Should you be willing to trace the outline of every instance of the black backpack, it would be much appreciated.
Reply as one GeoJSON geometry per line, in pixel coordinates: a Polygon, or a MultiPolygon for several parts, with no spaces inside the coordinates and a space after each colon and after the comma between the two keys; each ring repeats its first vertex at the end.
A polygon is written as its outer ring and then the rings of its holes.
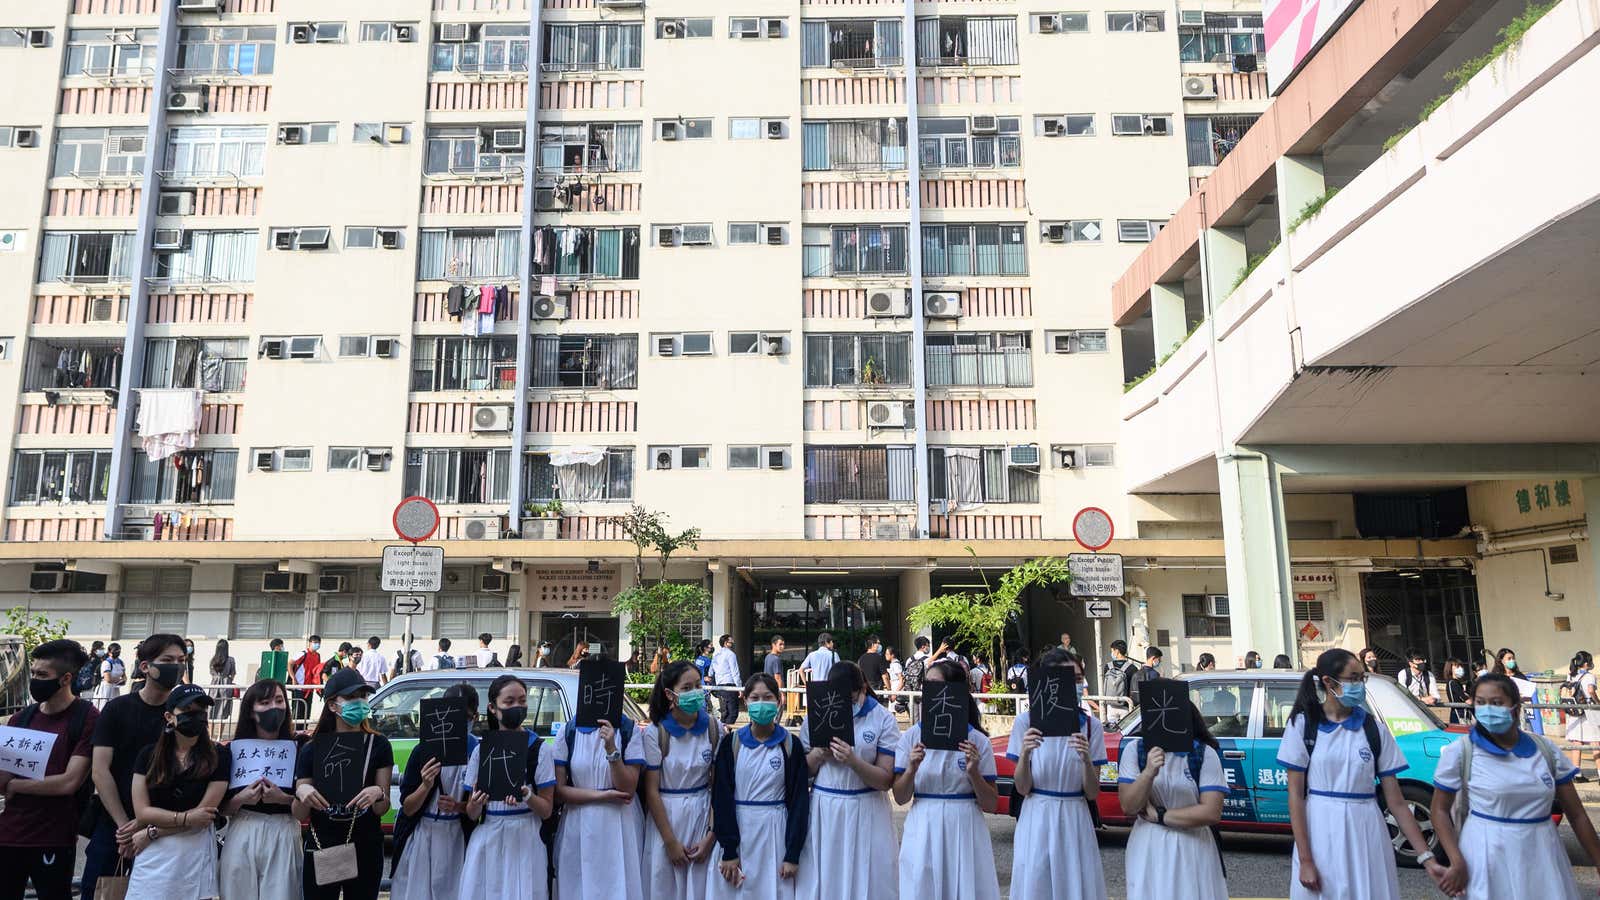
{"type": "Polygon", "coordinates": [[[75,694],[80,695],[91,692],[96,687],[98,683],[101,660],[92,656],[89,661],[79,669],[74,677],[73,690],[75,694]]]}
{"type": "Polygon", "coordinates": [[[904,666],[905,689],[909,691],[920,691],[922,686],[929,658],[913,656],[904,666]]]}
{"type": "MultiPolygon", "coordinates": [[[[69,750],[69,763],[71,749],[76,747],[81,740],[86,727],[88,712],[92,708],[90,702],[80,699],[75,699],[69,708],[70,715],[65,736],[69,750]]],[[[76,811],[81,824],[94,798],[94,786],[92,777],[87,775],[74,796],[76,811]]],[[[28,728],[41,707],[38,703],[27,705],[17,716],[16,727],[28,728]]]]}

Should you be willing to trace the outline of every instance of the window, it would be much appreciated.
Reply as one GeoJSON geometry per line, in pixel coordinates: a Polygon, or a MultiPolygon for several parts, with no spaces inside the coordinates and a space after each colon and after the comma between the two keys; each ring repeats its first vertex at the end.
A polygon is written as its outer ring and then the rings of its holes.
{"type": "Polygon", "coordinates": [[[1163,114],[1112,114],[1113,135],[1166,135],[1171,133],[1171,117],[1163,114]]]}
{"type": "Polygon", "coordinates": [[[1110,467],[1114,465],[1114,444],[1089,444],[1084,446],[1084,465],[1091,468],[1102,467],[1110,467]]]}
{"type": "Polygon", "coordinates": [[[266,593],[261,590],[263,574],[276,569],[254,566],[240,566],[235,568],[235,579],[232,606],[233,627],[229,635],[237,639],[268,640],[272,638],[296,635],[305,629],[305,595],[300,593],[266,593]]]}
{"type": "Polygon", "coordinates": [[[708,356],[713,354],[712,336],[711,332],[692,332],[679,334],[652,334],[651,338],[654,354],[659,357],[688,356],[708,356]]]}
{"type": "Polygon", "coordinates": [[[1294,605],[1294,616],[1296,621],[1322,621],[1326,619],[1324,602],[1320,600],[1295,600],[1294,605]]]}
{"type": "Polygon", "coordinates": [[[143,386],[153,388],[197,388],[210,392],[236,392],[244,390],[249,341],[244,338],[148,338],[145,343],[145,356],[143,386]]]}
{"type": "Polygon", "coordinates": [[[902,22],[897,18],[879,19],[852,19],[802,20],[802,67],[872,68],[903,65],[902,22]]]}
{"type": "Polygon", "coordinates": [[[1090,330],[1076,332],[1079,352],[1108,352],[1107,334],[1106,330],[1090,330]]]}
{"type": "Polygon", "coordinates": [[[813,388],[867,386],[907,386],[911,381],[910,338],[907,334],[806,334],[805,339],[805,386],[813,388]]]}
{"type": "Polygon", "coordinates": [[[759,238],[761,226],[755,223],[730,223],[728,227],[728,245],[734,245],[755,244],[759,242],[759,238]]]}
{"type": "MultiPolygon", "coordinates": [[[[984,125],[994,125],[996,134],[974,134],[969,138],[969,120],[965,118],[931,118],[919,120],[919,157],[921,165],[925,169],[1020,167],[1020,119],[1016,117],[981,117],[990,120],[984,125]]],[[[978,126],[974,123],[972,130],[976,133],[978,126]]]]}
{"type": "Polygon", "coordinates": [[[299,447],[297,448],[283,448],[280,453],[281,470],[286,472],[299,471],[312,471],[312,449],[307,447],[299,447]]]}
{"type": "Polygon", "coordinates": [[[1247,682],[1221,682],[1209,680],[1196,685],[1195,700],[1208,729],[1215,738],[1247,738],[1255,685],[1247,682]]]}
{"type": "Polygon", "coordinates": [[[1027,275],[1024,226],[1020,224],[951,225],[925,225],[922,230],[923,250],[923,275],[931,277],[950,275],[1027,275]]]}
{"type": "Polygon", "coordinates": [[[805,503],[824,504],[862,502],[913,502],[915,478],[914,448],[909,446],[806,446],[805,451],[805,503]]]}
{"type": "Polygon", "coordinates": [[[564,173],[632,172],[640,170],[640,142],[641,122],[617,122],[613,123],[590,123],[542,124],[539,131],[538,168],[540,173],[564,173]]]}
{"type": "Polygon", "coordinates": [[[365,22],[360,25],[360,42],[412,42],[416,40],[418,22],[365,22]]]}
{"type": "Polygon", "coordinates": [[[835,276],[905,274],[907,267],[906,226],[866,225],[855,226],[843,225],[829,228],[812,226],[804,229],[803,263],[805,276],[835,276]]]}
{"type": "Polygon", "coordinates": [[[255,280],[259,231],[184,230],[183,238],[187,245],[182,250],[158,251],[154,254],[156,278],[173,283],[249,283],[255,280]]]}
{"type": "Polygon", "coordinates": [[[277,143],[281,145],[302,144],[331,144],[336,142],[338,125],[332,122],[303,123],[283,123],[279,125],[277,143]]]}
{"type": "Polygon", "coordinates": [[[1265,685],[1266,694],[1262,738],[1282,738],[1290,713],[1297,699],[1298,681],[1285,682],[1267,681],[1265,685]]]}
{"type": "Polygon", "coordinates": [[[515,278],[520,264],[520,229],[513,228],[495,229],[425,229],[419,232],[418,280],[515,278]]]}
{"type": "Polygon", "coordinates": [[[729,446],[728,469],[760,469],[761,457],[761,448],[757,446],[729,446]]]}
{"type": "Polygon", "coordinates": [[[46,232],[43,236],[37,280],[41,282],[109,282],[128,281],[131,277],[134,258],[137,252],[133,232],[46,232]]]}
{"type": "Polygon", "coordinates": [[[784,119],[778,118],[734,117],[729,119],[731,140],[755,140],[775,136],[782,137],[787,135],[786,123],[784,119]]]}
{"type": "Polygon", "coordinates": [[[1089,14],[1085,12],[1058,12],[1037,14],[1032,17],[1034,33],[1049,34],[1087,33],[1089,29],[1089,14]]]}
{"type": "Polygon", "coordinates": [[[177,69],[185,74],[264,75],[273,73],[277,34],[275,26],[256,26],[246,27],[230,26],[184,27],[179,29],[177,69]]]}
{"type": "Polygon", "coordinates": [[[483,337],[421,337],[415,341],[413,349],[411,390],[417,392],[507,390],[514,389],[516,380],[516,338],[509,336],[487,336],[483,337]]]}
{"type": "Polygon", "coordinates": [[[648,448],[647,458],[651,469],[660,470],[683,469],[710,469],[709,446],[653,446],[648,448]]]}
{"type": "Polygon", "coordinates": [[[558,450],[531,450],[524,458],[524,482],[528,495],[525,500],[539,502],[560,499],[569,502],[598,501],[624,501],[632,498],[633,472],[633,449],[628,447],[610,447],[602,451],[575,453],[558,450]]]}
{"type": "Polygon", "coordinates": [[[191,569],[187,567],[156,568],[128,568],[123,572],[122,590],[117,602],[116,639],[123,641],[140,641],[154,633],[186,634],[190,603],[191,569]]]}
{"type": "Polygon", "coordinates": [[[1134,11],[1132,12],[1107,12],[1106,17],[1106,28],[1108,32],[1164,32],[1165,22],[1165,13],[1158,11],[1134,11]]]}
{"type": "Polygon", "coordinates": [[[809,121],[803,123],[803,166],[806,171],[899,171],[906,167],[905,139],[906,130],[903,118],[809,121]]]}
{"type": "Polygon", "coordinates": [[[339,341],[339,349],[338,356],[343,357],[368,357],[370,353],[371,338],[367,335],[354,335],[350,336],[340,336],[339,341]]]}
{"type": "Polygon", "coordinates": [[[321,338],[316,336],[297,336],[288,338],[288,358],[294,360],[314,359],[320,357],[320,348],[321,338]]]}
{"type": "Polygon", "coordinates": [[[124,29],[72,29],[68,31],[65,72],[67,76],[80,75],[101,78],[116,76],[152,76],[158,64],[158,30],[154,28],[124,29]]]}
{"type": "Polygon", "coordinates": [[[713,227],[708,223],[689,223],[687,224],[658,224],[652,227],[655,247],[709,246],[713,245],[713,227]]]}
{"type": "Polygon", "coordinates": [[[1184,594],[1182,598],[1182,603],[1186,637],[1231,637],[1231,621],[1227,613],[1226,596],[1219,597],[1224,602],[1219,606],[1213,602],[1215,595],[1193,594],[1184,594]]]}
{"type": "Polygon", "coordinates": [[[345,249],[372,249],[376,244],[376,228],[371,226],[346,226],[344,244],[345,249]]]}
{"type": "Polygon", "coordinates": [[[656,119],[654,135],[656,140],[697,140],[710,139],[713,135],[712,118],[678,118],[674,119],[656,119]]]}
{"type": "Polygon", "coordinates": [[[757,332],[730,332],[729,337],[729,355],[760,355],[762,350],[761,334],[757,332]]]}
{"type": "Polygon", "coordinates": [[[729,36],[736,39],[777,39],[786,36],[786,23],[783,18],[729,17],[729,36]]]}
{"type": "Polygon", "coordinates": [[[374,122],[356,122],[353,128],[353,141],[358,144],[373,143],[381,145],[404,144],[409,140],[409,127],[402,123],[374,122]]]}
{"type": "Polygon", "coordinates": [[[327,467],[329,471],[353,471],[362,468],[363,449],[359,447],[330,447],[327,467]]]}
{"type": "Polygon", "coordinates": [[[1118,241],[1141,243],[1152,241],[1159,230],[1166,224],[1165,220],[1118,220],[1118,241]]]}
{"type": "Polygon", "coordinates": [[[1179,27],[1180,62],[1213,62],[1230,63],[1238,67],[1243,57],[1249,57],[1248,65],[1255,65],[1257,56],[1265,54],[1265,45],[1263,17],[1259,14],[1204,13],[1204,27],[1179,27]]]}
{"type": "Polygon", "coordinates": [[[1015,17],[987,17],[945,16],[916,19],[917,65],[925,66],[1015,65],[1019,63],[1017,44],[1017,22],[1015,17]]]}
{"type": "MultiPolygon", "coordinates": [[[[120,383],[122,356],[122,340],[63,340],[34,338],[27,341],[27,356],[22,381],[22,390],[26,392],[78,388],[116,388],[120,383]]],[[[146,383],[150,387],[159,386],[146,383]]]]}
{"type": "MultiPolygon", "coordinates": [[[[444,593],[436,594],[435,636],[465,641],[485,632],[497,635],[506,633],[509,597],[502,593],[444,593]]],[[[477,571],[467,584],[477,586],[477,571]]],[[[537,697],[528,704],[537,711],[537,697]]]]}
{"type": "Polygon", "coordinates": [[[563,334],[534,336],[530,386],[537,388],[589,388],[603,390],[624,390],[638,388],[638,336],[634,334],[612,335],[563,334]]]}
{"type": "Polygon", "coordinates": [[[234,127],[198,126],[182,126],[169,129],[163,176],[172,179],[257,177],[263,174],[264,155],[268,132],[265,126],[234,127]]]}
{"type": "Polygon", "coordinates": [[[427,450],[406,450],[404,488],[407,496],[421,495],[437,503],[464,504],[506,503],[508,496],[510,450],[431,449],[427,450]]]}
{"type": "MultiPolygon", "coordinates": [[[[558,277],[589,277],[634,280],[639,277],[639,227],[606,227],[544,226],[536,232],[535,247],[545,247],[544,253],[533,260],[532,272],[539,275],[552,274],[558,277]]],[[[511,240],[514,246],[518,237],[518,229],[511,229],[511,240]]]]}
{"type": "Polygon", "coordinates": [[[345,43],[346,24],[342,22],[300,22],[289,24],[289,32],[294,43],[345,43]]]}
{"type": "Polygon", "coordinates": [[[129,177],[143,174],[146,159],[144,128],[64,128],[56,130],[51,177],[129,177]]]}
{"type": "Polygon", "coordinates": [[[37,504],[102,503],[106,501],[110,470],[111,452],[107,450],[18,450],[13,457],[11,504],[37,504]]]}
{"type": "Polygon", "coordinates": [[[633,70],[641,68],[642,25],[638,23],[562,23],[544,25],[541,66],[545,72],[633,70]]]}
{"type": "Polygon", "coordinates": [[[1031,336],[1029,332],[979,333],[958,333],[941,332],[926,334],[927,356],[927,382],[930,387],[969,386],[990,386],[1023,387],[1032,386],[1031,336]]]}
{"type": "Polygon", "coordinates": [[[1039,503],[1039,468],[1009,465],[1009,447],[930,447],[930,500],[947,502],[954,505],[985,503],[1039,503]]]}
{"type": "Polygon", "coordinates": [[[431,176],[466,176],[519,174],[527,162],[524,147],[524,124],[518,123],[429,127],[427,132],[424,173],[431,176]]]}
{"type": "Polygon", "coordinates": [[[708,38],[713,36],[714,20],[710,18],[691,18],[671,19],[657,18],[655,22],[657,38],[669,39],[686,38],[708,38]]]}
{"type": "Polygon", "coordinates": [[[1070,243],[1099,242],[1104,234],[1099,220],[1071,220],[1063,222],[1041,222],[1041,240],[1050,243],[1070,243]]]}
{"type": "Polygon", "coordinates": [[[1103,330],[1080,330],[1076,331],[1046,331],[1046,352],[1057,354],[1086,353],[1100,353],[1108,351],[1107,331],[1103,330]]]}
{"type": "Polygon", "coordinates": [[[1091,137],[1095,135],[1095,118],[1093,114],[1064,114],[1060,115],[1036,116],[1035,121],[1035,135],[1046,137],[1091,137]]]}
{"type": "Polygon", "coordinates": [[[342,577],[345,590],[340,592],[320,593],[316,599],[316,632],[326,636],[345,636],[362,640],[370,636],[387,637],[391,635],[391,600],[389,595],[380,591],[380,570],[378,566],[347,567],[325,566],[321,575],[342,577]]]}
{"type": "Polygon", "coordinates": [[[144,504],[230,504],[234,501],[238,450],[220,450],[185,451],[163,460],[151,460],[138,450],[133,453],[129,502],[144,504]]]}
{"type": "Polygon", "coordinates": [[[1189,166],[1209,166],[1219,164],[1237,145],[1253,124],[1260,119],[1260,115],[1230,115],[1203,117],[1185,117],[1186,144],[1189,166]]]}
{"type": "Polygon", "coordinates": [[[436,39],[432,48],[431,70],[435,72],[492,73],[527,72],[529,57],[529,29],[528,25],[496,24],[485,23],[466,26],[471,40],[463,42],[454,40],[455,34],[447,35],[447,31],[462,28],[461,24],[436,24],[436,39]]]}

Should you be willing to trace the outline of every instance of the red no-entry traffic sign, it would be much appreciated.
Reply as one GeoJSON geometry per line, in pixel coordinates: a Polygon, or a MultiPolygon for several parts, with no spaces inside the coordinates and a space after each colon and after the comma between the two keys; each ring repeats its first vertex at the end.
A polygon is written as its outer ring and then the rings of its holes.
{"type": "Polygon", "coordinates": [[[1110,516],[1102,508],[1088,507],[1079,511],[1074,518],[1072,527],[1074,536],[1080,545],[1091,551],[1099,551],[1110,545],[1114,536],[1114,525],[1110,516]]]}
{"type": "Polygon", "coordinates": [[[439,513],[434,503],[425,497],[413,496],[404,499],[396,506],[392,518],[393,527],[399,537],[414,544],[426,540],[436,532],[440,523],[439,513]]]}

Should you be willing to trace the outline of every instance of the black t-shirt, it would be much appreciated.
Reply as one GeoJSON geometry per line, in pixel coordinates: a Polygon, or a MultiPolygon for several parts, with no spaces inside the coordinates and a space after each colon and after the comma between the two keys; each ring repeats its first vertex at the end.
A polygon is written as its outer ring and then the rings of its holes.
{"type": "Polygon", "coordinates": [[[878,652],[868,652],[859,657],[858,664],[862,671],[869,689],[876,691],[882,689],[887,666],[884,656],[878,652]]]}
{"type": "Polygon", "coordinates": [[[94,747],[110,747],[113,752],[110,767],[125,813],[132,817],[131,786],[136,762],[142,749],[155,743],[165,728],[165,704],[151,705],[146,703],[137,692],[112,698],[102,710],[95,724],[92,741],[94,747]]]}
{"type": "MultiPolygon", "coordinates": [[[[165,785],[146,784],[151,804],[157,808],[179,812],[190,810],[199,806],[210,784],[218,781],[226,783],[229,779],[231,760],[226,746],[212,744],[216,755],[216,763],[209,773],[197,776],[192,765],[169,779],[165,785]]],[[[138,756],[134,768],[135,773],[148,776],[149,767],[154,756],[155,745],[143,747],[138,756]]]]}
{"type": "MultiPolygon", "coordinates": [[[[395,766],[392,748],[387,738],[381,735],[369,735],[372,743],[370,758],[364,776],[363,787],[375,786],[377,772],[395,766]]],[[[322,748],[315,739],[302,745],[297,757],[295,775],[296,781],[314,778],[315,765],[314,761],[322,748]]],[[[357,819],[356,828],[379,827],[378,817],[370,815],[359,815],[357,819]]],[[[331,820],[327,814],[319,811],[312,811],[311,818],[313,825],[327,825],[331,820]]],[[[347,814],[338,810],[341,823],[348,823],[347,814]]],[[[330,826],[326,832],[319,828],[319,833],[331,835],[337,830],[330,826]]],[[[364,746],[361,754],[366,755],[364,746]]]]}

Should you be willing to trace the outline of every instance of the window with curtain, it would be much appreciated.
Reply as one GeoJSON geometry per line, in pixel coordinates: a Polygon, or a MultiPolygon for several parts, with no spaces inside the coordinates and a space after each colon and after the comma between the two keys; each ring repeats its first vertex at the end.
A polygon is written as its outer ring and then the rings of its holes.
{"type": "Polygon", "coordinates": [[[918,66],[953,65],[1018,65],[1017,21],[1014,16],[993,17],[945,16],[916,19],[916,34],[918,66]]]}
{"type": "Polygon", "coordinates": [[[589,123],[545,124],[540,127],[538,166],[540,173],[572,173],[640,171],[639,151],[641,122],[619,122],[615,123],[589,123]]]}
{"type": "Polygon", "coordinates": [[[805,450],[805,502],[819,504],[859,502],[913,502],[915,493],[914,448],[906,446],[807,446],[805,450]]]}
{"type": "Polygon", "coordinates": [[[641,69],[642,24],[638,23],[549,23],[544,25],[541,65],[545,71],[597,71],[641,69]]]}
{"type": "Polygon", "coordinates": [[[184,451],[162,460],[153,460],[137,449],[132,454],[129,502],[139,504],[173,503],[178,504],[231,504],[235,497],[238,450],[214,450],[184,451]]]}
{"type": "Polygon", "coordinates": [[[163,174],[172,178],[255,177],[263,174],[265,148],[268,135],[267,126],[182,126],[169,129],[163,174]]]}
{"type": "Polygon", "coordinates": [[[603,456],[597,463],[557,466],[552,463],[550,450],[529,451],[524,458],[524,482],[527,502],[546,502],[557,499],[567,502],[628,500],[632,498],[633,478],[633,449],[628,447],[605,448],[603,456]]]}
{"type": "Polygon", "coordinates": [[[22,390],[26,392],[71,388],[117,388],[120,384],[123,343],[119,340],[62,340],[33,338],[27,341],[27,356],[22,379],[22,390]]]}
{"type": "Polygon", "coordinates": [[[862,68],[900,65],[904,62],[901,41],[901,21],[897,19],[827,19],[802,21],[802,67],[826,67],[834,65],[862,68]]]}
{"type": "Polygon", "coordinates": [[[1025,225],[1008,223],[968,225],[949,224],[923,226],[923,268],[925,276],[933,277],[949,275],[1027,275],[1025,243],[1025,225]]]}
{"type": "Polygon", "coordinates": [[[107,282],[128,281],[131,277],[136,250],[133,232],[45,232],[41,243],[40,262],[37,280],[41,282],[107,282]]]}
{"type": "Polygon", "coordinates": [[[197,229],[186,231],[187,246],[182,250],[156,252],[154,277],[177,283],[199,283],[214,282],[245,283],[254,282],[256,274],[256,258],[259,241],[259,231],[218,231],[197,229]]]}
{"type": "Polygon", "coordinates": [[[930,500],[945,501],[958,506],[985,503],[1040,503],[1039,483],[1040,473],[1037,467],[1009,466],[1008,447],[930,447],[930,500]]]}
{"type": "Polygon", "coordinates": [[[867,385],[896,386],[909,385],[911,380],[910,336],[905,334],[808,334],[805,341],[806,387],[843,387],[867,385]]]}
{"type": "Polygon", "coordinates": [[[418,280],[471,279],[506,279],[518,276],[520,263],[519,250],[520,228],[496,229],[425,229],[419,232],[418,280]]]}
{"type": "Polygon", "coordinates": [[[111,455],[110,450],[18,450],[13,457],[10,503],[17,504],[103,503],[107,500],[111,455]]]}
{"type": "Polygon", "coordinates": [[[833,226],[831,230],[832,261],[831,270],[823,274],[850,275],[904,274],[907,270],[906,244],[906,226],[861,225],[857,226],[833,226]]]}
{"type": "Polygon", "coordinates": [[[460,504],[506,503],[508,496],[510,450],[427,449],[406,451],[404,488],[408,496],[422,495],[437,503],[460,504]]]}
{"type": "Polygon", "coordinates": [[[412,357],[413,372],[411,390],[419,392],[454,391],[513,390],[516,382],[516,344],[513,336],[459,337],[443,337],[419,338],[414,342],[412,357]]]}
{"type": "Polygon", "coordinates": [[[816,121],[803,122],[803,164],[806,171],[878,171],[901,170],[905,168],[905,120],[900,118],[816,121]]]}
{"type": "Polygon", "coordinates": [[[1028,332],[976,333],[937,332],[926,335],[926,355],[927,379],[929,387],[976,386],[1026,387],[1032,385],[1031,336],[1028,332]]]}
{"type": "Polygon", "coordinates": [[[195,388],[211,392],[235,392],[244,390],[246,365],[248,361],[248,340],[243,338],[149,338],[146,342],[143,386],[154,388],[195,388]]]}
{"type": "Polygon", "coordinates": [[[637,389],[638,385],[638,338],[636,334],[614,335],[539,335],[534,337],[533,360],[530,385],[537,388],[591,388],[603,390],[637,389]]]}
{"type": "Polygon", "coordinates": [[[533,274],[551,274],[559,276],[612,278],[629,280],[638,278],[639,250],[639,229],[635,226],[606,228],[567,226],[561,227],[545,226],[536,231],[533,274]]]}

